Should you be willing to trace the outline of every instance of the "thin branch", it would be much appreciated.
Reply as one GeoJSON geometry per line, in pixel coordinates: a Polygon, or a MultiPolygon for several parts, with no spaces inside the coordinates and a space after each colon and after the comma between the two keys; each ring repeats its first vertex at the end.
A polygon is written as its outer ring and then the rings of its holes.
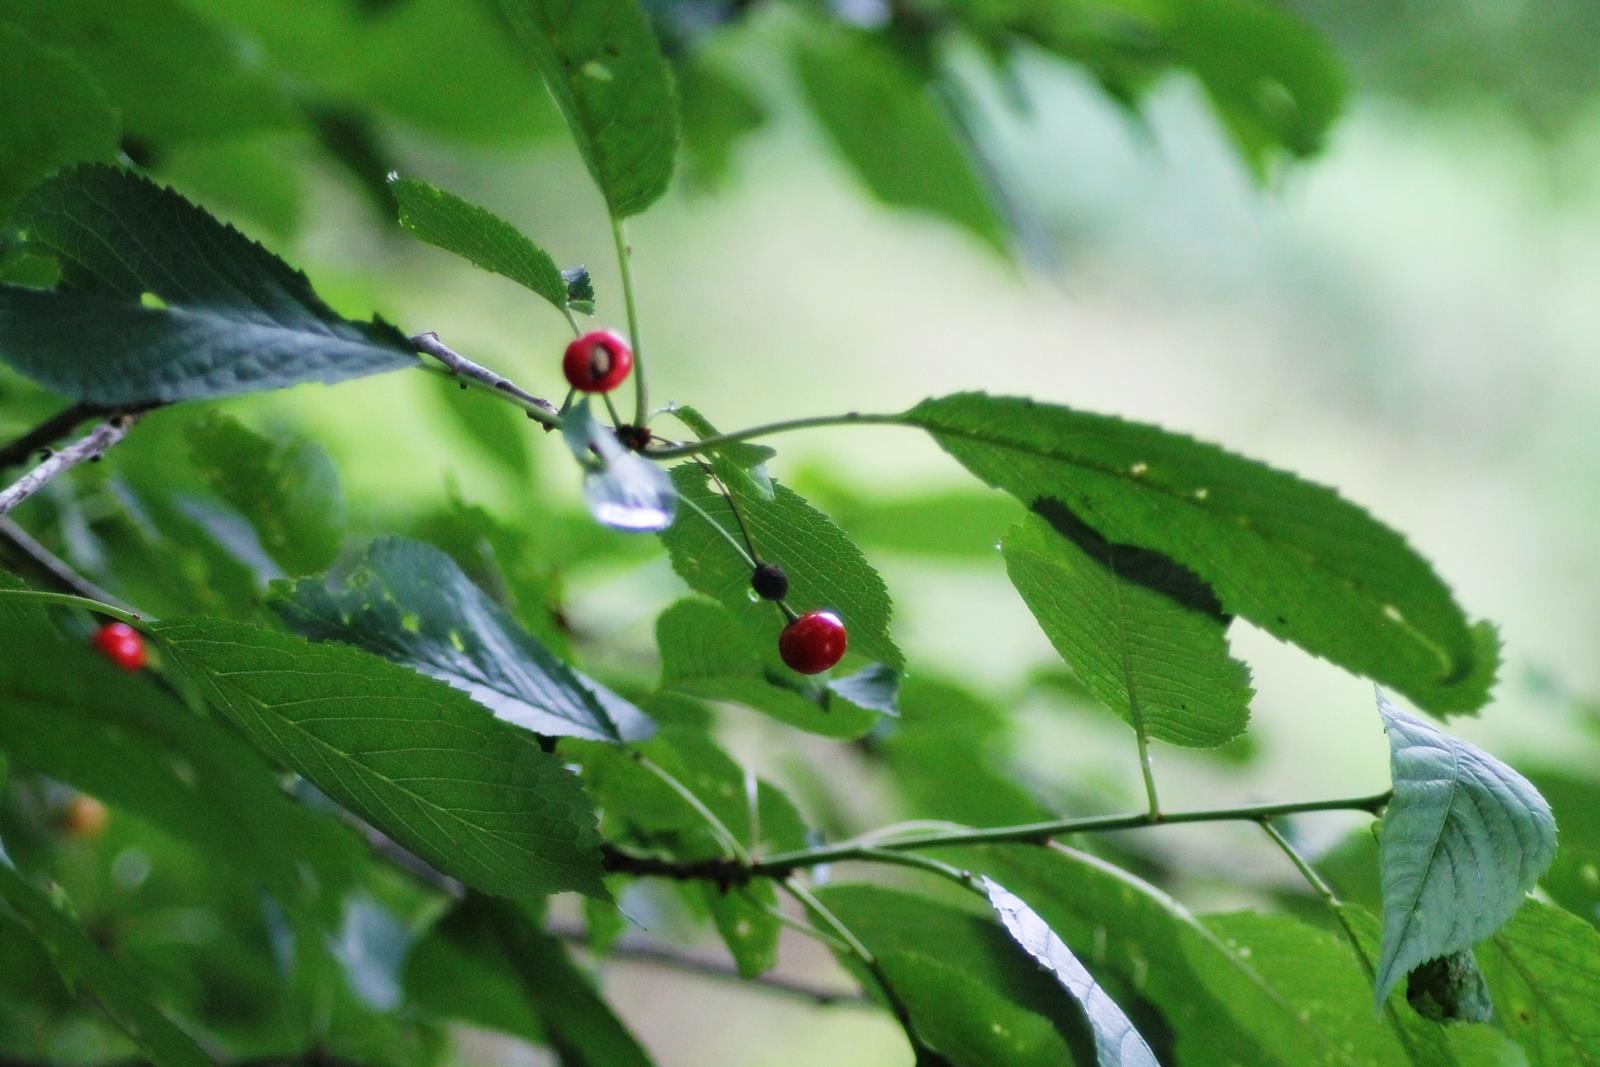
{"type": "Polygon", "coordinates": [[[51,454],[11,486],[0,492],[0,516],[4,516],[55,478],[83,463],[97,461],[121,440],[141,416],[137,414],[125,414],[112,417],[101,424],[83,438],[51,454]]]}
{"type": "Polygon", "coordinates": [[[72,594],[118,608],[125,612],[136,613],[132,607],[77,572],[68,564],[55,555],[11,518],[0,516],[0,539],[11,544],[54,582],[72,594]]]}
{"type": "Polygon", "coordinates": [[[627,852],[609,845],[602,854],[607,871],[684,880],[707,880],[726,885],[742,884],[754,878],[784,878],[796,871],[829,863],[855,860],[887,862],[884,854],[961,845],[1005,843],[1045,843],[1054,838],[1076,834],[1144,829],[1164,825],[1236,821],[1259,822],[1279,816],[1324,811],[1359,811],[1377,814],[1390,801],[1390,792],[1370,796],[1272,804],[1160,814],[1141,813],[1068,819],[1000,827],[943,830],[886,841],[866,838],[775,854],[744,865],[730,858],[682,862],[627,852]]]}
{"type": "Polygon", "coordinates": [[[699,440],[665,448],[647,449],[643,454],[650,458],[664,460],[700,454],[726,444],[738,442],[773,434],[803,429],[840,425],[907,425],[906,416],[902,414],[862,414],[855,411],[836,415],[817,416],[786,420],[751,427],[738,431],[710,436],[699,440]]]}
{"type": "Polygon", "coordinates": [[[153,617],[142,615],[135,611],[127,611],[114,605],[94,599],[71,594],[27,589],[12,589],[0,588],[0,600],[19,600],[53,604],[85,610],[112,618],[136,627],[154,621],[153,617]]]}
{"type": "Polygon", "coordinates": [[[13,441],[0,447],[0,470],[26,461],[33,453],[47,448],[68,434],[84,421],[104,413],[101,409],[78,402],[46,420],[13,441]]]}
{"type": "Polygon", "coordinates": [[[1348,919],[1341,902],[1332,888],[1282,832],[1267,819],[1261,819],[1260,824],[1265,834],[1280,849],[1296,868],[1308,885],[1324,904],[1340,927],[1358,959],[1370,983],[1376,982],[1375,968],[1348,919]]]}
{"type": "Polygon", "coordinates": [[[551,428],[559,427],[562,421],[550,401],[533,395],[497,373],[461,355],[441,342],[436,333],[430,331],[411,337],[410,342],[415,348],[439,361],[451,376],[477,384],[499,395],[507,398],[525,411],[529,417],[551,428]]]}
{"type": "Polygon", "coordinates": [[[631,266],[631,247],[628,243],[622,221],[613,215],[612,227],[629,328],[629,339],[634,354],[635,404],[635,424],[646,427],[649,418],[647,374],[643,359],[642,344],[631,266]]]}

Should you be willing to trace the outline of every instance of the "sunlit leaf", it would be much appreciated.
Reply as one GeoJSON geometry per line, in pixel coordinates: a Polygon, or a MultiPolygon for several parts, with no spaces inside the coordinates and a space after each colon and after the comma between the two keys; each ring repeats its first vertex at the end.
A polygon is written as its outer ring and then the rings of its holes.
{"type": "Polygon", "coordinates": [[[1527,1053],[1530,1067],[1588,1067],[1600,1061],[1600,932],[1567,912],[1530,899],[1505,926],[1478,949],[1478,956],[1496,1005],[1498,1021],[1527,1053]]]}

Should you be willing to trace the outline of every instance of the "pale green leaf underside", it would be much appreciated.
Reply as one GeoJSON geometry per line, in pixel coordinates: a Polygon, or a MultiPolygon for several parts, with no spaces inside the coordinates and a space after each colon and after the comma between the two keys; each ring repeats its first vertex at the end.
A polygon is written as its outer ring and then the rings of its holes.
{"type": "Polygon", "coordinates": [[[983,877],[982,885],[1003,926],[1017,944],[1052,975],[1081,1007],[1093,1033],[1098,1067],[1159,1067],[1154,1053],[1128,1017],[1065,944],[1024,901],[990,878],[983,877]]]}
{"type": "Polygon", "coordinates": [[[1484,752],[1397,709],[1380,692],[1377,703],[1389,738],[1394,796],[1383,816],[1379,854],[1383,904],[1383,939],[1375,989],[1380,1003],[1395,983],[1420,963],[1469,948],[1495,932],[1514,912],[1555,856],[1556,829],[1549,805],[1528,780],[1484,752]]]}
{"type": "Polygon", "coordinates": [[[504,721],[539,734],[616,741],[648,737],[652,725],[641,711],[611,693],[603,703],[597,684],[578,675],[480,590],[448,555],[429,545],[393,536],[374,542],[349,576],[316,578],[277,587],[273,605],[299,633],[313,640],[344,642],[426,674],[462,691],[504,721]]]}
{"type": "MultiPolygon", "coordinates": [[[[729,483],[761,560],[783,567],[791,583],[787,601],[796,611],[831,610],[839,615],[848,629],[850,651],[900,670],[904,657],[888,631],[892,608],[885,582],[847,535],[826,516],[788,488],[774,481],[772,498],[768,501],[746,483],[729,483]]],[[[750,596],[751,569],[738,552],[691,507],[681,508],[674,525],[660,535],[676,571],[692,589],[719,600],[765,644],[773,647],[785,623],[779,611],[767,601],[752,603],[750,596]]],[[[673,469],[672,478],[679,495],[712,517],[737,539],[740,526],[725,497],[714,489],[705,471],[696,464],[685,464],[673,469]]]]}
{"type": "Polygon", "coordinates": [[[60,173],[22,199],[13,218],[23,249],[58,259],[62,277],[53,291],[0,285],[0,359],[46,387],[81,401],[107,407],[130,407],[282,388],[310,381],[330,383],[415,365],[416,357],[405,337],[383,322],[359,323],[338,316],[315,294],[305,276],[171,190],[113,166],[83,165],[60,173]]]}
{"type": "Polygon", "coordinates": [[[1529,900],[1498,933],[1476,951],[1496,1005],[1498,1020],[1527,1053],[1529,1067],[1597,1067],[1600,1063],[1600,932],[1577,916],[1535,900],[1529,900]]]}
{"type": "Polygon", "coordinates": [[[1492,654],[1471,629],[1446,586],[1404,539],[1328,489],[1188,437],[1116,418],[1027,400],[968,393],[927,400],[907,412],[905,420],[929,431],[943,448],[981,479],[1032,505],[1055,500],[1108,541],[1160,552],[1196,574],[1215,591],[1223,609],[1319,656],[1403,691],[1424,708],[1440,712],[1471,710],[1483,704],[1493,672],[1492,654]]]}
{"type": "Polygon", "coordinates": [[[479,268],[515,281],[564,311],[570,306],[568,281],[551,257],[508,222],[489,211],[426,182],[390,175],[389,187],[398,202],[400,225],[421,240],[466,259],[479,268]]]}
{"type": "Polygon", "coordinates": [[[1251,691],[1247,667],[1229,654],[1224,622],[1211,605],[1178,599],[1187,593],[1209,598],[1209,592],[1162,557],[1106,543],[1065,516],[1058,516],[1059,528],[1037,514],[1006,534],[1003,547],[1009,578],[1057,651],[1093,695],[1144,735],[1183,746],[1206,747],[1222,744],[1243,732],[1248,720],[1251,691]]]}
{"type": "Polygon", "coordinates": [[[679,135],[675,84],[652,30],[637,0],[499,0],[499,5],[524,50],[534,62],[570,125],[579,150],[616,219],[639,214],[663,194],[671,180],[679,135]]]}
{"type": "Polygon", "coordinates": [[[213,1061],[179,1028],[148,1001],[144,983],[105,953],[72,917],[56,905],[46,893],[30,885],[0,852],[0,904],[6,905],[44,947],[62,976],[74,987],[87,994],[114,1023],[127,1034],[156,1067],[212,1067],[213,1061]]]}
{"type": "Polygon", "coordinates": [[[336,644],[313,645],[293,636],[210,618],[157,623],[150,632],[201,687],[219,710],[260,749],[439,869],[486,893],[519,897],[572,889],[603,897],[594,820],[579,782],[539,746],[535,736],[502,723],[458,690],[352,647],[336,644]]]}

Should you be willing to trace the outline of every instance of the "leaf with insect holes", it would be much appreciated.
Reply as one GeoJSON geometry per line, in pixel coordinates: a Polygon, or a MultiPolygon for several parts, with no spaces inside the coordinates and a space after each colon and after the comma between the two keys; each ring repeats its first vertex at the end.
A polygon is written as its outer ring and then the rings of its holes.
{"type": "Polygon", "coordinates": [[[252,525],[264,550],[290,575],[306,575],[331,564],[341,548],[345,527],[345,503],[337,471],[327,453],[315,443],[301,438],[273,440],[252,431],[232,417],[209,411],[186,428],[192,460],[204,483],[252,525]]]}
{"type": "Polygon", "coordinates": [[[54,290],[0,286],[0,359],[46,387],[80,401],[111,408],[134,407],[284,388],[305,382],[329,383],[417,365],[408,340],[384,322],[360,323],[341,318],[316,296],[304,275],[176,193],[129,171],[87,164],[63,171],[25,196],[12,218],[22,249],[56,258],[62,274],[54,290]]]}
{"type": "Polygon", "coordinates": [[[1215,591],[1221,608],[1334,663],[1404,692],[1423,707],[1440,713],[1474,710],[1486,700],[1498,659],[1495,635],[1484,623],[1470,626],[1445,584],[1402,537],[1329,489],[1186,436],[1147,425],[1023,399],[967,393],[926,400],[905,414],[907,423],[926,429],[945,450],[982,480],[1015,496],[1029,507],[1054,500],[1108,542],[1156,551],[1191,571],[1215,591]]]}
{"type": "Polygon", "coordinates": [[[375,541],[349,573],[275,585],[273,605],[296,631],[315,641],[341,641],[421,672],[462,691],[504,721],[545,736],[570,736],[612,741],[637,740],[650,735],[653,726],[642,711],[569,668],[472,583],[450,556],[429,545],[396,536],[375,541]]]}
{"type": "Polygon", "coordinates": [[[201,687],[210,702],[258,749],[298,774],[442,872],[486,893],[516,897],[569,890],[605,897],[594,819],[579,781],[542,749],[534,735],[498,720],[459,690],[356,648],[340,644],[310,644],[299,637],[216,619],[199,618],[158,623],[149,630],[166,654],[201,687]]]}
{"type": "Polygon", "coordinates": [[[389,175],[389,187],[398,204],[400,225],[421,240],[465,258],[479,268],[509,278],[552,303],[558,310],[581,310],[573,301],[573,287],[578,287],[578,304],[587,301],[592,311],[593,292],[586,272],[570,279],[545,252],[504,219],[483,208],[428,183],[389,175]]]}
{"type": "Polygon", "coordinates": [[[981,882],[984,891],[1007,932],[1022,949],[1053,976],[1081,1007],[1093,1034],[1098,1067],[1158,1067],[1154,1053],[1124,1012],[1044,920],[1021,899],[990,878],[984,877],[981,882]]]}
{"type": "Polygon", "coordinates": [[[1394,795],[1382,819],[1379,855],[1383,905],[1383,939],[1375,986],[1379,1004],[1406,973],[1430,960],[1467,949],[1494,933],[1509,919],[1555,857],[1556,827],[1549,805],[1527,779],[1488,754],[1399,710],[1379,691],[1377,703],[1390,744],[1394,795]]]}
{"type": "Polygon", "coordinates": [[[1223,617],[1210,590],[1186,570],[1157,553],[1107,543],[1063,508],[1051,503],[1006,535],[1003,546],[1008,575],[1048,638],[1083,685],[1141,735],[1188,747],[1210,747],[1224,743],[1245,731],[1251,694],[1248,668],[1229,654],[1223,617]]]}
{"type": "Polygon", "coordinates": [[[679,133],[678,107],[673,77],[638,0],[498,0],[500,8],[522,48],[534,62],[566,118],[582,156],[615,219],[639,214],[664,193],[672,178],[679,133]]]}
{"type": "Polygon", "coordinates": [[[885,582],[844,532],[792,490],[773,482],[774,497],[767,501],[751,490],[728,484],[740,504],[737,516],[701,466],[690,462],[674,468],[671,479],[688,505],[681,510],[678,521],[661,535],[675,569],[691,588],[719,600],[757,636],[762,645],[774,645],[786,621],[771,603],[750,601],[751,565],[707,520],[707,515],[736,541],[741,540],[741,517],[761,561],[781,566],[790,580],[787,601],[796,611],[833,610],[847,627],[850,651],[899,670],[905,660],[888,630],[892,608],[885,582]]]}
{"type": "Polygon", "coordinates": [[[48,893],[29,884],[0,849],[0,899],[20,923],[40,942],[68,985],[87,995],[133,1042],[155,1067],[213,1067],[213,1062],[190,1037],[149,1001],[147,982],[104,951],[74,917],[60,892],[48,893]]]}

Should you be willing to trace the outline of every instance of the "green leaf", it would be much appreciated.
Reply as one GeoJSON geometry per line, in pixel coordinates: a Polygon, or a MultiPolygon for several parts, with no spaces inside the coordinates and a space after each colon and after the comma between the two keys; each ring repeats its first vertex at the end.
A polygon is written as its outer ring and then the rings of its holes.
{"type": "Polygon", "coordinates": [[[512,960],[505,953],[493,930],[481,920],[481,907],[471,900],[453,908],[415,944],[404,963],[403,982],[407,1007],[437,1018],[457,1020],[519,1037],[535,1044],[544,1044],[548,1038],[526,994],[512,960]]]}
{"type": "Polygon", "coordinates": [[[295,630],[315,641],[342,641],[437,679],[461,691],[505,722],[546,736],[572,736],[614,741],[641,739],[651,733],[651,722],[634,706],[570,669],[473,584],[448,555],[428,545],[395,536],[374,542],[350,574],[342,579],[326,577],[277,586],[273,604],[295,630]]]}
{"type": "Polygon", "coordinates": [[[68,52],[43,47],[20,30],[0,20],[0,54],[7,58],[0,66],[0,220],[4,220],[16,202],[28,188],[58,168],[74,162],[113,159],[117,150],[119,127],[117,115],[98,84],[80,62],[68,52]],[[48,108],[38,106],[39,101],[48,101],[48,108]]]}
{"type": "Polygon", "coordinates": [[[816,23],[798,44],[795,56],[800,83],[812,111],[831,141],[874,196],[885,203],[937,214],[970,231],[1002,254],[1008,250],[1007,229],[952,128],[950,120],[922,80],[900,57],[864,33],[816,23]]]}
{"type": "Polygon", "coordinates": [[[345,503],[337,471],[327,453],[318,445],[302,438],[275,440],[253,432],[237,420],[219,413],[210,412],[187,427],[192,460],[202,480],[251,524],[268,554],[290,575],[306,575],[330,565],[339,552],[344,533],[345,503]]]}
{"type": "Polygon", "coordinates": [[[722,186],[728,180],[737,146],[767,121],[766,109],[745,84],[703,51],[682,58],[675,68],[681,97],[683,128],[683,168],[690,185],[708,190],[722,186]]]}
{"type": "MultiPolygon", "coordinates": [[[[777,454],[772,448],[743,442],[720,444],[709,450],[709,460],[716,475],[725,484],[737,488],[741,495],[751,495],[767,501],[773,500],[774,491],[770,477],[763,465],[777,454]]],[[[673,405],[672,414],[702,440],[718,436],[719,432],[697,409],[688,405],[673,405]]]]}
{"type": "Polygon", "coordinates": [[[1405,994],[1407,1002],[1420,1015],[1438,1022],[1472,1022],[1487,1023],[1493,1020],[1493,1006],[1485,981],[1471,951],[1465,950],[1426,962],[1410,973],[1405,994]]]}
{"type": "Polygon", "coordinates": [[[211,1067],[213,1061],[186,1034],[147,1000],[146,983],[103,952],[64,907],[61,893],[47,894],[30,885],[0,852],[0,899],[48,952],[64,979],[87,994],[157,1067],[211,1067]]]}
{"type": "Polygon", "coordinates": [[[439,869],[484,892],[518,897],[572,889],[603,896],[594,822],[580,784],[526,732],[499,721],[461,692],[349,646],[313,645],[291,636],[212,618],[163,622],[150,631],[179,665],[205,689],[212,702],[254,745],[439,869]]]}
{"type": "MultiPolygon", "coordinates": [[[[902,654],[888,631],[892,607],[884,581],[843,531],[791,490],[774,481],[772,500],[730,484],[760,561],[782,566],[790,580],[789,602],[798,611],[825,609],[836,611],[848,629],[850,650],[898,670],[905,665],[902,654]]],[[[672,479],[680,496],[698,507],[681,508],[676,522],[661,535],[676,571],[691,588],[719,600],[766,644],[773,647],[786,621],[771,603],[750,601],[750,564],[699,514],[702,510],[737,540],[740,526],[726,498],[713,488],[703,467],[686,463],[673,469],[672,479]]]]}
{"type": "Polygon", "coordinates": [[[1210,590],[1186,570],[1157,553],[1108,543],[1061,507],[1043,507],[1005,537],[1003,548],[1009,577],[1051,642],[1085,687],[1143,736],[1192,747],[1214,747],[1244,732],[1252,693],[1247,667],[1228,653],[1226,622],[1210,590]]]}
{"type": "MultiPolygon", "coordinates": [[[[14,23],[42,46],[69,49],[104,89],[128,133],[148,143],[292,126],[298,116],[281,79],[261,63],[259,54],[241,44],[230,31],[180,0],[121,0],[110,4],[97,0],[0,0],[0,23],[14,23]]],[[[26,98],[42,101],[35,86],[26,98]]]]}
{"type": "Polygon", "coordinates": [[[177,194],[129,171],[87,164],[60,173],[25,197],[11,220],[25,236],[22,247],[58,258],[62,280],[52,291],[0,285],[0,358],[46,387],[81,401],[108,407],[132,407],[282,388],[308,381],[334,382],[414,365],[417,359],[406,339],[382,321],[364,324],[342,319],[317,297],[304,276],[177,194]]]}
{"type": "Polygon", "coordinates": [[[1406,973],[1426,961],[1467,949],[1495,932],[1511,916],[1556,855],[1556,826],[1547,802],[1525,778],[1482,751],[1395,708],[1380,692],[1377,703],[1390,743],[1394,796],[1383,816],[1379,852],[1383,897],[1383,939],[1375,989],[1379,1003],[1406,973]]]}
{"type": "Polygon", "coordinates": [[[1527,1053],[1529,1067],[1592,1067],[1600,1062],[1600,932],[1573,915],[1535,900],[1528,900],[1499,932],[1478,948],[1478,957],[1498,1010],[1499,1022],[1527,1053]]]}
{"type": "Polygon", "coordinates": [[[906,421],[929,431],[940,445],[980,479],[1012,494],[1029,507],[1053,499],[1109,542],[1159,551],[1213,587],[1224,609],[1337,664],[1403,691],[1422,707],[1438,712],[1473,710],[1485,701],[1495,665],[1492,634],[1480,625],[1472,630],[1438,575],[1400,536],[1330,490],[1191,438],[1130,421],[1027,400],[968,393],[926,400],[906,414],[906,421]]]}
{"type": "Polygon", "coordinates": [[[398,202],[400,225],[423,241],[465,258],[477,267],[515,281],[565,312],[570,306],[568,282],[552,258],[509,223],[489,211],[427,183],[390,174],[388,186],[398,202]]]}
{"type": "MultiPolygon", "coordinates": [[[[1055,1065],[1078,1062],[1067,1049],[1083,1042],[1082,1021],[1069,998],[1034,963],[1018,951],[998,924],[981,916],[905,892],[863,885],[841,885],[821,887],[816,895],[877,958],[886,973],[895,996],[906,1008],[916,1040],[957,1067],[992,1067],[996,1065],[1055,1065]]],[[[874,984],[852,957],[841,954],[841,962],[854,970],[871,989],[874,984]]]]}
{"type": "Polygon", "coordinates": [[[772,912],[778,905],[776,891],[770,881],[761,880],[742,886],[725,889],[711,885],[702,886],[704,898],[718,932],[733,958],[740,976],[746,979],[756,978],[776,965],[782,927],[772,912]]]}
{"type": "Polygon", "coordinates": [[[847,697],[814,682],[794,682],[795,673],[771,664],[771,655],[755,644],[755,638],[725,608],[698,598],[679,601],[666,610],[657,621],[656,636],[662,659],[661,689],[667,691],[741,704],[797,728],[825,736],[845,739],[863,736],[880,721],[880,713],[852,704],[847,697]]]}
{"type": "Polygon", "coordinates": [[[1158,1067],[1155,1055],[1128,1017],[1065,944],[1024,901],[986,876],[982,881],[983,888],[1005,929],[1022,949],[1053,976],[1081,1007],[1093,1033],[1098,1067],[1158,1067]]]}
{"type": "Polygon", "coordinates": [[[499,5],[521,45],[534,62],[566,118],[582,155],[615,219],[639,214],[664,193],[672,177],[679,133],[676,92],[672,77],[648,22],[636,0],[499,0],[499,5]]]}
{"type": "Polygon", "coordinates": [[[510,476],[518,491],[527,492],[534,484],[536,468],[527,448],[529,421],[521,411],[488,391],[461,387],[464,383],[447,376],[430,376],[434,389],[433,395],[445,417],[479,453],[510,476]]]}

